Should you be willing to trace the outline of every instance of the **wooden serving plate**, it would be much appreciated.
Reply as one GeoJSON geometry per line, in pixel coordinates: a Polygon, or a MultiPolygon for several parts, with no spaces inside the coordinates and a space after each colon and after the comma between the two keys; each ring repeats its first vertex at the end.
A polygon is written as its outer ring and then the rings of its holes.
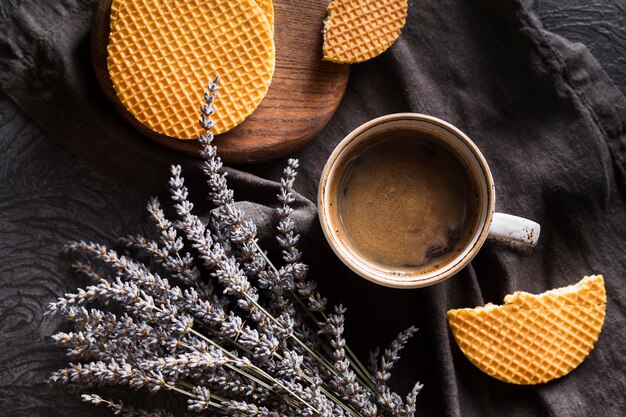
{"type": "MultiPolygon", "coordinates": [[[[223,160],[232,163],[248,163],[265,161],[283,156],[298,149],[311,140],[327,123],[337,108],[346,89],[349,73],[349,65],[340,65],[322,61],[322,28],[329,0],[274,0],[275,21],[274,34],[276,49],[276,61],[275,72],[268,92],[261,104],[244,122],[230,131],[216,137],[215,143],[223,160]]],[[[91,37],[92,61],[97,79],[102,89],[117,111],[133,126],[145,136],[169,148],[194,156],[198,155],[199,146],[197,140],[180,140],[156,133],[137,121],[118,100],[108,73],[107,64],[107,48],[109,37],[111,0],[101,0],[97,7],[91,37]]]]}

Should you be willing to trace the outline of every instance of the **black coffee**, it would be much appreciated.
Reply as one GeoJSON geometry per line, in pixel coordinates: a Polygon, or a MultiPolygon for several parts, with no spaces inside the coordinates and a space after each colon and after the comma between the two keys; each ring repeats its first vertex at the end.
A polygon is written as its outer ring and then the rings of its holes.
{"type": "Polygon", "coordinates": [[[351,160],[346,168],[337,199],[338,211],[350,244],[357,253],[387,269],[411,270],[411,272],[424,273],[437,269],[453,259],[466,245],[476,227],[476,195],[475,188],[464,166],[450,151],[435,143],[428,136],[416,136],[415,132],[395,132],[372,140],[370,145],[361,151],[351,160]]]}

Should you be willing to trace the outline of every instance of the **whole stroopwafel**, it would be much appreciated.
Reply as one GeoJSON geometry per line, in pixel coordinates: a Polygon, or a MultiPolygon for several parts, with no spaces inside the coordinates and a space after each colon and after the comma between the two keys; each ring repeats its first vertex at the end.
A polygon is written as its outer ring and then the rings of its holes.
{"type": "Polygon", "coordinates": [[[356,63],[365,61],[380,54],[389,48],[399,36],[406,20],[407,12],[407,0],[383,0],[373,1],[351,0],[333,0],[327,8],[328,15],[324,22],[324,34],[323,55],[325,60],[340,63],[356,63]]]}
{"type": "Polygon", "coordinates": [[[108,68],[110,77],[118,99],[137,120],[157,133],[180,139],[196,138],[200,130],[197,123],[198,103],[201,98],[206,81],[218,74],[222,79],[222,89],[216,104],[218,109],[214,115],[216,135],[227,131],[243,121],[259,104],[267,92],[274,69],[275,52],[271,29],[265,15],[254,0],[133,0],[120,2],[112,27],[108,48],[108,68]]]}
{"type": "Polygon", "coordinates": [[[274,25],[274,15],[273,0],[255,0],[256,2],[264,13],[273,31],[274,25]]]}
{"type": "Polygon", "coordinates": [[[606,305],[606,297],[603,276],[598,275],[583,278],[578,284],[535,295],[519,291],[505,297],[505,304],[501,306],[490,304],[473,309],[448,310],[448,319],[456,341],[467,358],[482,371],[502,381],[518,384],[533,384],[544,383],[567,374],[579,365],[589,354],[598,338],[604,321],[606,305]]]}
{"type": "MultiPolygon", "coordinates": [[[[264,13],[273,31],[274,19],[273,0],[254,0],[259,6],[264,13]]],[[[110,20],[111,28],[113,27],[113,23],[116,19],[120,9],[125,1],[133,1],[131,0],[112,0],[111,5],[110,16],[110,20]]]]}
{"type": "Polygon", "coordinates": [[[127,0],[112,0],[111,4],[110,15],[110,26],[111,30],[113,29],[113,25],[121,8],[124,1],[129,1],[127,0]]]}

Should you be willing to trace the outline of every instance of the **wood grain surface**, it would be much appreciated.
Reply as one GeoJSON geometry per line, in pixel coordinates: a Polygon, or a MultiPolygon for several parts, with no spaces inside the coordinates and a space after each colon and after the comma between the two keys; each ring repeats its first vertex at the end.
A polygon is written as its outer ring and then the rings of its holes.
{"type": "MultiPolygon", "coordinates": [[[[322,23],[326,15],[327,0],[274,0],[275,25],[276,67],[268,93],[257,109],[241,124],[230,131],[218,136],[215,142],[224,161],[235,163],[245,163],[265,161],[283,156],[298,149],[312,139],[327,123],[337,108],[346,89],[350,66],[322,61],[322,23]]],[[[106,63],[110,21],[109,16],[112,0],[101,0],[97,8],[92,31],[92,57],[97,79],[106,96],[120,114],[145,136],[167,147],[191,155],[198,155],[199,147],[197,141],[175,139],[154,132],[135,119],[118,100],[109,77],[106,63]]]]}
{"type": "MultiPolygon", "coordinates": [[[[124,233],[141,232],[137,227],[145,224],[144,207],[147,196],[116,180],[91,164],[73,155],[44,134],[10,99],[0,93],[0,153],[4,156],[0,168],[0,286],[0,417],[78,417],[111,416],[107,410],[82,404],[77,397],[48,387],[45,382],[50,373],[68,362],[61,351],[50,344],[50,335],[63,326],[57,317],[43,316],[47,304],[58,296],[84,284],[68,273],[68,265],[59,256],[60,247],[70,239],[84,238],[109,243],[124,233]]],[[[621,90],[626,93],[626,32],[624,0],[542,0],[541,15],[546,27],[570,39],[586,43],[621,90]]],[[[273,123],[271,129],[281,129],[281,123],[273,123]]]]}

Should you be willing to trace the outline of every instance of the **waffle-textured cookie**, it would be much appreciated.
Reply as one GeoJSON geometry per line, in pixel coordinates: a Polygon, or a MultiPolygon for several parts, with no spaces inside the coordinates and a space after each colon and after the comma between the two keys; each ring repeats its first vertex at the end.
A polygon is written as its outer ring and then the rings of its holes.
{"type": "Polygon", "coordinates": [[[490,304],[472,309],[448,310],[448,320],[456,341],[467,358],[482,371],[502,381],[518,384],[533,384],[544,383],[567,374],[579,365],[589,354],[598,338],[604,322],[606,303],[606,295],[603,276],[597,275],[583,278],[579,283],[536,295],[520,291],[505,297],[503,306],[490,304]]]}
{"type": "Polygon", "coordinates": [[[323,30],[324,39],[323,48],[323,56],[325,60],[340,63],[356,63],[365,61],[380,54],[389,48],[399,36],[406,21],[407,11],[407,0],[380,0],[374,1],[352,0],[334,0],[329,4],[323,30]]]}
{"type": "Polygon", "coordinates": [[[120,9],[121,8],[124,1],[130,1],[128,0],[112,0],[111,4],[110,17],[110,28],[112,31],[114,22],[116,19],[120,9]]]}
{"type": "Polygon", "coordinates": [[[213,131],[217,134],[225,132],[236,126],[254,111],[266,94],[274,71],[275,53],[272,30],[263,12],[254,0],[126,0],[120,2],[110,35],[108,49],[108,70],[118,99],[137,120],[157,133],[180,139],[195,139],[200,131],[197,120],[198,108],[206,81],[218,74],[222,78],[220,95],[216,101],[217,110],[213,117],[216,125],[213,131]]]}
{"type": "MultiPolygon", "coordinates": [[[[259,6],[264,13],[273,31],[274,23],[274,17],[273,0],[254,0],[259,6]]],[[[110,24],[112,30],[113,23],[116,19],[120,9],[122,5],[125,1],[133,1],[131,0],[112,0],[111,4],[110,17],[110,24]]]]}
{"type": "Polygon", "coordinates": [[[264,13],[273,31],[274,25],[274,15],[273,0],[256,0],[257,3],[261,9],[264,13]]]}

